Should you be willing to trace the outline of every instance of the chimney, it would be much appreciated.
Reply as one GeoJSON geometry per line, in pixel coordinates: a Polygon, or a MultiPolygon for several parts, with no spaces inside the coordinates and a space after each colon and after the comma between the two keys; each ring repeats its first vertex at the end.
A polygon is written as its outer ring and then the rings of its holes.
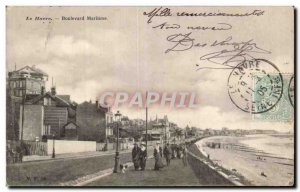
{"type": "Polygon", "coordinates": [[[53,87],[51,89],[51,95],[56,95],[56,89],[57,88],[53,87]]]}
{"type": "Polygon", "coordinates": [[[45,91],[45,87],[43,85],[41,88],[41,95],[44,95],[45,91]]]}

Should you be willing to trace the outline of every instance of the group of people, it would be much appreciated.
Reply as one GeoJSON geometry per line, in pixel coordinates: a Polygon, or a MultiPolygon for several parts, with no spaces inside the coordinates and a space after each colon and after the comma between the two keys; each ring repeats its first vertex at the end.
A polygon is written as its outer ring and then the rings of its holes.
{"type": "Polygon", "coordinates": [[[165,145],[163,151],[162,149],[159,142],[158,142],[155,147],[154,152],[155,163],[154,170],[159,170],[159,169],[164,167],[164,165],[162,161],[162,157],[164,157],[166,161],[166,165],[169,166],[171,163],[171,159],[175,159],[176,157],[183,160],[184,167],[185,166],[187,166],[187,152],[186,145],[184,144],[179,145],[175,144],[171,145],[168,143],[165,145]]]}
{"type": "MultiPolygon", "coordinates": [[[[185,166],[187,166],[187,152],[186,145],[184,144],[179,145],[175,144],[170,145],[169,143],[166,144],[163,149],[160,145],[160,142],[157,142],[155,147],[154,148],[154,157],[155,161],[154,170],[159,170],[165,166],[163,162],[163,158],[164,156],[166,162],[166,166],[169,166],[171,163],[171,159],[176,159],[174,158],[182,159],[184,167],[185,166]]],[[[132,159],[134,166],[135,170],[145,170],[147,157],[147,152],[145,143],[141,143],[140,147],[135,143],[133,148],[132,151],[132,159]]]]}
{"type": "Polygon", "coordinates": [[[136,144],[138,143],[134,143],[134,146],[132,150],[132,159],[134,166],[134,167],[136,171],[140,169],[140,167],[142,171],[145,170],[146,165],[147,155],[146,145],[145,143],[141,143],[140,147],[136,144]]]}

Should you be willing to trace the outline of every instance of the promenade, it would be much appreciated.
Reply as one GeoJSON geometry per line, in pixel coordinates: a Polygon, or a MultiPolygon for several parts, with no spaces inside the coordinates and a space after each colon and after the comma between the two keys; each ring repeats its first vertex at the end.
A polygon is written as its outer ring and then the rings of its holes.
{"type": "MultiPolygon", "coordinates": [[[[58,156],[57,159],[50,159],[34,161],[30,161],[22,163],[9,165],[7,167],[7,184],[15,186],[84,186],[100,186],[104,187],[119,186],[141,186],[155,187],[192,186],[213,186],[217,185],[228,186],[233,186],[234,184],[198,159],[198,157],[201,155],[195,144],[189,147],[189,152],[187,157],[188,165],[184,167],[182,159],[171,159],[171,166],[166,166],[158,171],[153,170],[154,168],[153,149],[148,149],[148,159],[145,171],[134,171],[131,160],[131,151],[124,151],[120,153],[120,163],[129,165],[129,168],[123,173],[113,173],[114,161],[115,154],[111,152],[85,153],[70,155],[58,156]]],[[[166,164],[164,157],[163,159],[164,164],[166,164]]]]}
{"type": "MultiPolygon", "coordinates": [[[[134,186],[163,187],[174,187],[187,186],[191,187],[208,186],[235,186],[240,184],[236,183],[230,180],[225,173],[220,174],[214,167],[211,167],[212,164],[208,165],[198,160],[203,157],[194,143],[193,145],[188,148],[189,152],[188,151],[187,159],[188,165],[184,167],[182,159],[178,159],[176,158],[171,160],[171,165],[165,167],[158,171],[154,171],[154,159],[148,159],[146,169],[145,171],[135,171],[133,167],[131,167],[123,173],[113,174],[94,181],[87,184],[87,186],[101,186],[105,187],[114,186],[125,186],[129,187],[134,186]]],[[[164,164],[166,164],[165,159],[163,159],[164,164]]]]}
{"type": "Polygon", "coordinates": [[[134,186],[141,186],[139,187],[146,186],[152,187],[161,186],[169,187],[180,186],[200,186],[202,185],[197,177],[194,172],[188,164],[185,168],[183,165],[182,159],[177,159],[171,160],[171,166],[166,166],[158,171],[154,171],[154,159],[152,158],[148,159],[146,169],[145,171],[135,171],[133,167],[131,167],[125,171],[125,173],[112,174],[106,177],[100,179],[96,181],[89,183],[88,186],[129,186],[127,187],[134,186]]]}

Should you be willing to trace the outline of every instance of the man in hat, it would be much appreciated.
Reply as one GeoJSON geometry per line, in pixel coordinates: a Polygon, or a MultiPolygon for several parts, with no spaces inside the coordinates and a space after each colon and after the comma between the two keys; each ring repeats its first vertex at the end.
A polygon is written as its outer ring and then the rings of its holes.
{"type": "Polygon", "coordinates": [[[143,141],[141,144],[140,151],[140,162],[141,170],[144,171],[146,166],[147,154],[146,145],[143,141]]]}
{"type": "Polygon", "coordinates": [[[169,143],[167,143],[164,148],[164,156],[166,160],[167,166],[171,165],[170,164],[171,157],[172,155],[172,151],[170,147],[169,143]]]}
{"type": "Polygon", "coordinates": [[[141,151],[136,142],[135,144],[134,142],[134,146],[132,150],[132,159],[134,166],[134,167],[136,171],[139,170],[140,164],[140,153],[141,151]]]}

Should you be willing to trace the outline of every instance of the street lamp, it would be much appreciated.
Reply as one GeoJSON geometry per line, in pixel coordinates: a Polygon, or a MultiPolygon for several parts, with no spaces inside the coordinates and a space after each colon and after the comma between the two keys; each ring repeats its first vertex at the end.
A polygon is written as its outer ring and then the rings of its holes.
{"type": "Polygon", "coordinates": [[[115,162],[114,171],[112,172],[117,173],[119,172],[119,166],[120,168],[119,163],[120,165],[119,158],[120,160],[119,153],[119,123],[121,119],[121,114],[118,110],[116,114],[115,114],[117,125],[117,138],[116,149],[115,162]]]}
{"type": "Polygon", "coordinates": [[[55,134],[53,134],[53,145],[52,158],[55,158],[55,134]]]}

